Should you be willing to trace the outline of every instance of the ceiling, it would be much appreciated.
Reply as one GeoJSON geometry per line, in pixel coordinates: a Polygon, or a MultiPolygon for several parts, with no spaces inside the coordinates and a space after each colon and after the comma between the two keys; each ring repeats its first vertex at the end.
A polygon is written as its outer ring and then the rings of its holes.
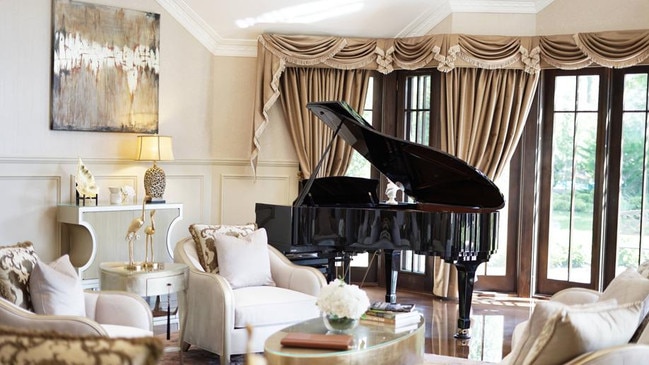
{"type": "Polygon", "coordinates": [[[452,13],[506,13],[536,14],[554,0],[314,0],[310,1],[298,0],[236,0],[232,2],[209,0],[155,0],[215,55],[230,56],[256,56],[256,38],[263,33],[299,34],[383,38],[418,36],[426,34],[434,27],[452,13]],[[227,6],[223,4],[236,4],[236,6],[227,6]]]}

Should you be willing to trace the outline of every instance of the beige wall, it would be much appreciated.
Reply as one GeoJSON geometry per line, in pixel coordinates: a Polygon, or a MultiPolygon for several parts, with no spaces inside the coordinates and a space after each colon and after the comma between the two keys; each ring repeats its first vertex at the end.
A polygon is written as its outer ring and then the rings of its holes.
{"type": "MultiPolygon", "coordinates": [[[[254,220],[254,202],[289,204],[297,194],[297,160],[277,105],[271,112],[271,121],[263,136],[258,172],[255,179],[248,161],[250,146],[252,104],[254,94],[255,58],[214,56],[153,0],[84,0],[108,5],[161,13],[160,133],[173,136],[176,161],[161,163],[167,174],[167,200],[184,204],[184,218],[174,227],[173,240],[187,235],[187,225],[194,222],[243,223],[254,220]]],[[[0,167],[0,245],[22,240],[32,240],[45,261],[53,259],[59,254],[59,226],[56,222],[56,205],[70,201],[71,175],[75,175],[77,157],[81,157],[96,177],[102,202],[107,203],[109,186],[128,184],[135,186],[140,198],[143,194],[142,177],[149,163],[134,162],[135,134],[50,131],[49,126],[49,101],[51,45],[51,0],[0,0],[0,167]]],[[[629,0],[618,2],[603,0],[557,0],[537,15],[454,14],[443,21],[431,32],[524,35],[619,29],[649,28],[649,3],[645,0],[629,0]]],[[[114,227],[125,231],[127,227],[114,227]]]]}
{"type": "MultiPolygon", "coordinates": [[[[184,204],[184,219],[173,227],[172,240],[187,236],[187,225],[196,222],[233,223],[254,221],[254,202],[261,201],[288,204],[295,194],[297,163],[285,129],[279,123],[268,128],[264,142],[264,155],[255,180],[249,162],[255,58],[215,57],[153,0],[135,2],[126,0],[85,1],[161,13],[161,32],[159,133],[173,136],[175,161],[160,163],[167,175],[166,200],[184,204]]],[[[60,228],[56,221],[56,205],[70,202],[72,175],[76,174],[77,157],[81,157],[94,175],[100,188],[100,202],[108,204],[108,187],[129,184],[136,188],[140,200],[143,195],[142,176],[151,163],[133,161],[137,134],[53,131],[49,127],[49,107],[51,40],[51,0],[1,0],[0,5],[0,152],[0,245],[31,239],[44,260],[51,260],[59,256],[60,228]]],[[[127,226],[114,229],[126,233],[127,226]]]]}

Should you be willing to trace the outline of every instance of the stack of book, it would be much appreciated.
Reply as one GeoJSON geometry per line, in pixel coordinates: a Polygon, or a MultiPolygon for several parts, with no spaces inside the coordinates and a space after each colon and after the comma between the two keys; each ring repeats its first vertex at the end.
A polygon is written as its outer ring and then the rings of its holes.
{"type": "Polygon", "coordinates": [[[415,309],[415,304],[405,304],[381,302],[373,302],[362,318],[363,321],[374,323],[383,324],[389,327],[396,332],[401,332],[417,328],[422,316],[420,312],[415,309]]]}

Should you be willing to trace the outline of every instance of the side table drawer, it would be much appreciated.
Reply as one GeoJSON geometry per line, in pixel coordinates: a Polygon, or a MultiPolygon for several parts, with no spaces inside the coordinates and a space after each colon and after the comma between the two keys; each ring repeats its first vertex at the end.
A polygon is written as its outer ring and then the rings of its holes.
{"type": "Polygon", "coordinates": [[[184,274],[181,274],[170,276],[154,278],[148,278],[146,281],[146,296],[150,296],[163,295],[169,293],[173,293],[178,292],[185,289],[184,274]],[[171,283],[170,287],[167,286],[171,283]]]}

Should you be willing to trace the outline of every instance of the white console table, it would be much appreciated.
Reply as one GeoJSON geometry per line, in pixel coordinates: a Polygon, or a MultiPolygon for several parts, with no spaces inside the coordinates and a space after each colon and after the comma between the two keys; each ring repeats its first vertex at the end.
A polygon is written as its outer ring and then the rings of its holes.
{"type": "MultiPolygon", "coordinates": [[[[61,226],[61,254],[69,254],[72,264],[77,267],[85,288],[99,289],[100,270],[99,265],[103,262],[128,262],[128,245],[126,239],[127,230],[132,220],[142,214],[142,205],[106,205],[92,206],[58,205],[57,219],[61,226]]],[[[145,254],[145,236],[144,229],[150,225],[150,211],[155,210],[154,258],[157,262],[172,262],[174,243],[171,239],[172,228],[183,216],[183,205],[179,203],[170,203],[166,204],[145,204],[145,222],[138,232],[138,238],[135,242],[134,249],[134,261],[143,261],[145,254]]]]}

